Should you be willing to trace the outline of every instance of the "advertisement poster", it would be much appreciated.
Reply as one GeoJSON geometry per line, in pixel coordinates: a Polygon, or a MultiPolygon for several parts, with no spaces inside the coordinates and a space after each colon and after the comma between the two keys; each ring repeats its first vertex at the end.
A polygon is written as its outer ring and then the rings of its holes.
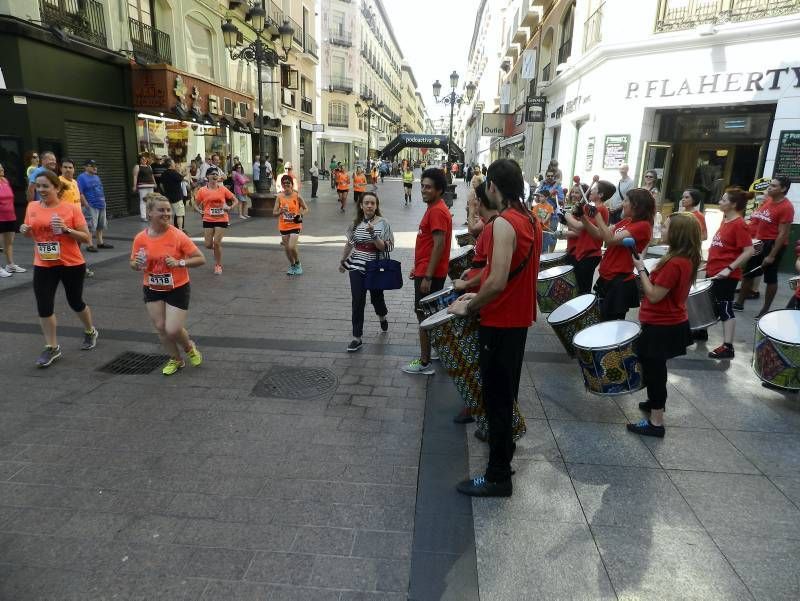
{"type": "Polygon", "coordinates": [[[630,135],[609,135],[605,137],[603,165],[603,169],[617,169],[628,161],[628,155],[630,139],[630,135]]]}

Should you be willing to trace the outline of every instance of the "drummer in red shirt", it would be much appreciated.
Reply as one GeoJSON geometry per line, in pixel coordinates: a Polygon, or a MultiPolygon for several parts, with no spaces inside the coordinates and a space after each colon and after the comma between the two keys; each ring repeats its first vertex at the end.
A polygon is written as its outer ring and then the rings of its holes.
{"type": "Polygon", "coordinates": [[[599,214],[594,224],[585,210],[580,221],[591,236],[605,243],[607,248],[599,264],[599,277],[595,287],[601,300],[601,321],[619,320],[624,319],[628,309],[639,306],[639,293],[635,281],[631,251],[623,245],[623,239],[629,237],[634,239],[637,252],[641,254],[650,242],[652,235],[652,224],[655,211],[655,202],[651,193],[644,188],[636,188],[627,192],[623,204],[623,220],[609,227],[599,214]]]}
{"type": "Polygon", "coordinates": [[[663,415],[667,394],[667,360],[686,353],[686,349],[692,342],[686,303],[691,285],[695,280],[701,259],[700,229],[697,220],[691,215],[684,213],[676,213],[669,218],[667,231],[668,251],[649,275],[641,258],[632,260],[640,275],[644,296],[639,314],[642,331],[636,345],[636,351],[642,367],[642,373],[648,396],[647,400],[639,403],[639,409],[650,414],[649,419],[644,419],[635,424],[627,423],[627,429],[634,433],[647,436],[664,437],[663,415]]]}
{"type": "Polygon", "coordinates": [[[754,194],[735,187],[726,189],[718,204],[723,214],[723,220],[710,245],[706,270],[706,276],[713,279],[713,293],[717,306],[716,310],[723,326],[723,344],[708,353],[709,357],[715,359],[734,359],[735,313],[733,309],[733,301],[736,288],[742,276],[741,266],[745,265],[754,254],[750,232],[742,216],[748,200],[753,198],[754,194]]]}
{"type": "Polygon", "coordinates": [[[493,222],[499,213],[493,206],[486,193],[485,183],[481,182],[475,190],[477,201],[477,207],[476,214],[480,216],[480,220],[483,225],[477,237],[474,255],[471,268],[465,271],[461,278],[453,282],[454,289],[458,291],[477,292],[480,284],[482,273],[487,264],[488,244],[491,240],[491,233],[493,222]]]}
{"type": "MultiPolygon", "coordinates": [[[[409,277],[414,281],[415,294],[414,308],[420,323],[425,317],[419,305],[419,301],[429,294],[443,289],[448,270],[452,230],[452,217],[447,206],[442,198],[447,186],[444,174],[439,168],[428,168],[421,175],[421,188],[422,196],[427,208],[420,223],[415,245],[414,267],[409,277]]],[[[420,346],[420,357],[403,368],[406,373],[432,375],[435,371],[431,364],[431,348],[428,332],[420,328],[419,332],[420,346]]]]}
{"type": "Polygon", "coordinates": [[[791,184],[789,178],[782,176],[772,178],[767,190],[765,202],[751,215],[751,219],[758,223],[755,237],[763,242],[763,252],[758,256],[752,257],[746,266],[741,288],[733,309],[743,311],[745,299],[749,298],[753,283],[753,278],[763,273],[763,280],[767,284],[763,305],[756,318],[760,317],[769,311],[777,290],[777,278],[778,268],[789,238],[789,230],[794,218],[794,209],[792,203],[785,196],[791,184]]]}
{"type": "MultiPolygon", "coordinates": [[[[787,309],[800,310],[800,285],[798,285],[793,296],[788,303],[786,307],[787,309]]],[[[795,248],[795,253],[797,258],[795,264],[795,268],[798,273],[800,273],[800,241],[797,241],[795,248]]]]}
{"type": "Polygon", "coordinates": [[[691,214],[697,219],[701,229],[701,241],[705,241],[707,238],[707,228],[704,214],[697,208],[701,201],[701,195],[699,191],[693,188],[689,188],[683,191],[681,202],[681,206],[683,210],[691,214]]]}
{"type": "MultiPolygon", "coordinates": [[[[587,208],[578,205],[576,215],[570,214],[565,215],[566,222],[570,230],[578,233],[574,251],[574,266],[579,294],[590,294],[595,271],[601,261],[602,249],[602,241],[589,233],[580,219],[587,208]]],[[[600,215],[604,222],[608,222],[609,212],[604,203],[605,199],[609,198],[616,193],[616,187],[610,182],[601,180],[594,183],[589,190],[588,199],[594,208],[593,215],[588,217],[590,222],[596,226],[596,214],[600,215]]]]}
{"type": "Polygon", "coordinates": [[[489,461],[484,475],[461,482],[457,488],[462,494],[481,497],[509,497],[513,492],[511,464],[515,448],[513,440],[513,406],[518,393],[528,328],[534,323],[536,312],[535,287],[541,248],[541,229],[521,202],[524,186],[522,172],[518,164],[511,159],[500,159],[491,164],[487,172],[486,189],[493,206],[500,211],[491,228],[491,242],[479,292],[464,294],[448,308],[451,313],[464,316],[480,314],[479,345],[479,359],[483,395],[489,427],[489,461]]]}

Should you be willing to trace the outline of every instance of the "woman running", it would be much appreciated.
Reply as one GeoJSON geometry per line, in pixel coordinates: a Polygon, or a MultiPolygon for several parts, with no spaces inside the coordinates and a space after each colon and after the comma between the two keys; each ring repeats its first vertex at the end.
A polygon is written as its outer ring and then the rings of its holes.
{"type": "Polygon", "coordinates": [[[24,273],[28,270],[14,263],[13,250],[13,245],[16,228],[16,215],[14,207],[14,195],[8,179],[5,176],[4,167],[0,163],[0,234],[2,234],[2,251],[4,251],[6,258],[6,263],[5,267],[0,266],[0,277],[9,277],[16,273],[24,273]]]}
{"type": "Polygon", "coordinates": [[[402,175],[404,195],[404,206],[410,205],[412,200],[412,192],[414,177],[413,171],[407,162],[404,167],[402,175]]]}
{"type": "Polygon", "coordinates": [[[154,193],[145,198],[148,218],[148,228],[136,235],[131,249],[130,266],[134,270],[143,272],[143,292],[146,309],[164,347],[170,358],[161,370],[164,375],[172,375],[185,366],[181,353],[182,348],[191,366],[196,367],[202,363],[202,355],[191,340],[185,327],[190,297],[190,286],[187,268],[203,266],[206,261],[202,253],[184,232],[171,225],[171,205],[167,197],[154,193]]]}
{"type": "Polygon", "coordinates": [[[84,327],[82,350],[90,350],[96,346],[98,332],[93,323],[90,309],[83,300],[83,286],[86,275],[86,266],[79,244],[90,242],[90,234],[80,206],[72,203],[61,202],[60,195],[64,185],[54,172],[46,170],[36,177],[35,186],[40,200],[30,202],[27,207],[24,223],[20,227],[20,233],[34,240],[34,263],[33,284],[39,318],[46,345],[36,362],[38,367],[45,368],[61,357],[61,349],[56,338],[57,322],[54,312],[54,300],[59,281],[63,284],[68,304],[78,316],[84,327]]]}
{"type": "Polygon", "coordinates": [[[202,214],[202,220],[205,247],[213,250],[215,262],[214,269],[214,275],[222,275],[222,240],[229,223],[229,213],[236,199],[234,195],[220,183],[221,172],[215,168],[209,168],[206,173],[208,184],[198,190],[195,198],[196,206],[196,211],[202,214]]]}
{"type": "Polygon", "coordinates": [[[350,177],[346,170],[341,166],[336,173],[336,187],[339,203],[340,201],[340,212],[344,213],[350,186],[350,177]]]}
{"type": "Polygon", "coordinates": [[[735,313],[733,309],[734,295],[742,276],[741,267],[747,263],[754,253],[751,236],[747,225],[742,217],[748,201],[754,197],[753,192],[746,192],[740,188],[728,188],[719,202],[719,207],[723,214],[723,220],[710,245],[706,270],[706,276],[713,279],[713,294],[717,305],[716,310],[723,327],[723,344],[707,354],[712,359],[734,359],[735,313]]]}
{"type": "Polygon", "coordinates": [[[354,175],[353,180],[354,202],[357,206],[360,205],[361,199],[366,191],[367,182],[367,178],[363,171],[362,167],[360,165],[356,167],[356,172],[354,175]]]}
{"type": "Polygon", "coordinates": [[[643,419],[635,424],[627,423],[627,429],[634,433],[647,436],[664,437],[663,415],[667,394],[667,360],[686,353],[686,349],[692,342],[686,305],[689,290],[696,277],[701,258],[700,228],[696,218],[685,213],[675,213],[669,218],[666,236],[669,248],[652,273],[648,273],[641,258],[633,260],[640,276],[644,296],[639,314],[642,330],[637,342],[637,354],[641,363],[643,379],[647,389],[648,400],[639,403],[639,409],[650,414],[649,419],[643,419]]]}
{"type": "Polygon", "coordinates": [[[285,252],[290,265],[286,275],[303,275],[303,270],[299,257],[298,248],[299,236],[302,230],[303,217],[309,210],[303,198],[293,189],[293,180],[288,174],[281,177],[282,192],[277,195],[272,215],[279,215],[278,226],[285,252]]]}
{"type": "MultiPolygon", "coordinates": [[[[347,352],[356,352],[361,348],[364,322],[364,314],[366,302],[366,262],[382,258],[394,249],[394,237],[389,223],[381,216],[379,198],[374,192],[365,192],[357,206],[357,214],[346,234],[347,238],[339,268],[340,273],[349,272],[352,302],[352,321],[353,339],[347,347],[347,352]]],[[[380,327],[383,332],[388,331],[387,310],[383,290],[370,290],[370,300],[380,321],[380,327]]]]}
{"type": "Polygon", "coordinates": [[[637,188],[629,191],[625,196],[622,209],[623,219],[612,226],[608,226],[602,216],[598,214],[594,224],[585,211],[581,217],[582,224],[591,236],[604,242],[607,248],[599,264],[599,278],[595,286],[601,301],[601,320],[606,321],[624,319],[629,308],[639,307],[639,293],[635,281],[631,251],[623,245],[623,240],[629,237],[634,239],[637,252],[641,254],[650,242],[652,234],[652,225],[655,208],[655,201],[648,190],[637,188]]]}

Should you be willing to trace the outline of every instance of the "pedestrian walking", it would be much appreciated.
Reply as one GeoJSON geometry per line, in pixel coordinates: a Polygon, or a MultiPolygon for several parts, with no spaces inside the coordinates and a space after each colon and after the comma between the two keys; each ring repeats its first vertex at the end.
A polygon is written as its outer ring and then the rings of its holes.
{"type": "Polygon", "coordinates": [[[299,236],[302,231],[303,216],[308,212],[308,208],[304,200],[293,187],[293,180],[287,173],[281,177],[282,192],[277,195],[272,215],[279,216],[278,226],[286,256],[289,262],[289,267],[286,275],[303,275],[303,270],[298,251],[299,236]]]}
{"type": "MultiPolygon", "coordinates": [[[[373,192],[364,192],[357,205],[357,214],[346,234],[346,241],[339,269],[340,273],[349,272],[352,302],[352,311],[351,315],[353,340],[347,346],[347,352],[355,352],[361,349],[364,323],[364,314],[366,303],[366,264],[370,261],[386,258],[394,247],[394,237],[390,225],[381,215],[379,197],[373,192]]],[[[379,319],[382,333],[388,330],[387,309],[383,290],[369,290],[371,303],[379,319]]]]}
{"type": "Polygon", "coordinates": [[[250,181],[244,173],[244,169],[241,163],[234,164],[232,175],[234,186],[234,194],[238,201],[240,219],[249,219],[249,208],[251,201],[246,189],[247,185],[250,181]]]}
{"type": "Polygon", "coordinates": [[[28,202],[35,200],[41,200],[38,194],[36,186],[36,178],[42,173],[47,170],[57,173],[57,160],[55,154],[51,151],[46,151],[39,154],[41,165],[33,169],[28,176],[28,185],[26,193],[26,197],[28,202]]]}
{"type": "Polygon", "coordinates": [[[97,173],[97,166],[95,161],[90,159],[85,162],[84,173],[80,174],[77,179],[78,187],[83,198],[88,206],[88,211],[91,216],[91,223],[89,223],[90,239],[86,251],[95,252],[99,249],[113,249],[114,246],[104,241],[104,234],[107,227],[106,200],[102,182],[97,173]],[[98,244],[94,246],[94,238],[96,234],[98,244]]]}
{"type": "Polygon", "coordinates": [[[206,173],[207,185],[199,189],[196,195],[196,209],[202,216],[205,248],[213,249],[215,263],[214,268],[214,275],[222,275],[222,241],[224,237],[225,231],[229,224],[229,213],[236,198],[230,190],[220,184],[221,172],[215,168],[209,168],[206,173]]]}
{"type": "Polygon", "coordinates": [[[161,174],[159,187],[163,195],[169,202],[171,206],[171,212],[174,226],[181,230],[184,230],[185,212],[185,206],[184,202],[185,194],[185,183],[184,176],[176,169],[176,165],[172,159],[167,159],[165,162],[166,170],[161,174]]]}
{"type": "Polygon", "coordinates": [[[5,267],[0,266],[0,278],[10,277],[15,273],[25,273],[27,270],[14,262],[13,247],[16,229],[16,215],[14,207],[14,195],[9,181],[5,175],[4,167],[0,163],[0,233],[2,236],[3,245],[2,249],[5,254],[6,261],[5,267]]]}
{"type": "Polygon", "coordinates": [[[317,197],[319,181],[319,171],[318,162],[314,160],[313,166],[309,169],[309,173],[311,178],[312,185],[311,196],[312,199],[316,199],[317,197]]]}
{"type": "Polygon", "coordinates": [[[90,309],[83,300],[83,287],[86,274],[86,265],[78,243],[89,243],[90,236],[84,217],[78,205],[62,202],[60,196],[63,186],[57,175],[48,169],[40,173],[36,179],[36,187],[40,200],[28,204],[24,221],[20,228],[20,233],[34,240],[34,263],[33,286],[41,328],[45,339],[45,347],[36,362],[37,367],[46,368],[63,355],[57,337],[57,322],[54,312],[55,295],[59,282],[63,285],[69,307],[76,313],[84,328],[81,350],[91,350],[97,345],[98,331],[94,326],[90,309]]]}
{"type": "MultiPolygon", "coordinates": [[[[140,212],[140,221],[147,222],[145,197],[155,190],[156,184],[153,171],[149,163],[149,155],[146,153],[141,153],[138,157],[138,162],[134,167],[132,172],[133,192],[138,195],[140,212]]],[[[203,177],[201,168],[200,177],[203,177]]]]}
{"type": "Polygon", "coordinates": [[[409,206],[412,201],[412,196],[414,176],[413,171],[409,165],[405,164],[402,175],[404,195],[404,206],[409,206]]]}
{"type": "Polygon", "coordinates": [[[359,164],[356,168],[356,172],[353,177],[354,203],[358,206],[367,188],[367,178],[363,171],[362,167],[359,164]]]}
{"type": "Polygon", "coordinates": [[[350,177],[346,170],[342,167],[338,165],[336,173],[336,187],[338,198],[340,205],[340,212],[344,213],[350,186],[350,177]]]}
{"type": "Polygon", "coordinates": [[[131,248],[130,267],[134,270],[143,272],[143,296],[148,315],[156,330],[162,344],[170,358],[161,370],[164,375],[172,375],[185,366],[181,353],[182,349],[193,368],[201,365],[203,358],[195,343],[191,341],[185,326],[191,293],[188,268],[203,266],[206,261],[202,253],[184,232],[171,225],[173,203],[163,195],[153,193],[148,196],[146,202],[148,226],[135,237],[131,248]]]}
{"type": "Polygon", "coordinates": [[[336,188],[335,173],[338,167],[338,164],[336,160],[336,155],[332,155],[329,165],[329,171],[330,185],[332,190],[336,188]]]}
{"type": "MultiPolygon", "coordinates": [[[[443,171],[438,168],[428,168],[422,173],[421,182],[422,196],[427,208],[419,225],[415,245],[414,266],[409,276],[414,282],[415,295],[414,300],[414,307],[419,323],[425,319],[425,315],[419,305],[419,301],[426,296],[443,289],[448,270],[452,230],[452,217],[443,199],[446,188],[446,180],[443,171]]],[[[402,369],[405,373],[431,375],[436,372],[430,362],[432,358],[430,340],[427,331],[419,328],[420,356],[402,369]]]]}

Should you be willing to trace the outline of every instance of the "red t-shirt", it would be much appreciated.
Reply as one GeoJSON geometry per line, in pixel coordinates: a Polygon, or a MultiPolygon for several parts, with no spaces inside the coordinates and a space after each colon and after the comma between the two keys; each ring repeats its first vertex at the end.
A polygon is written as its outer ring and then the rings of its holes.
{"type": "Polygon", "coordinates": [[[415,258],[413,275],[420,278],[426,275],[434,244],[433,239],[433,232],[443,232],[444,238],[444,247],[438,265],[434,268],[433,276],[438,278],[445,277],[448,272],[450,249],[452,233],[452,219],[449,210],[443,200],[439,199],[429,205],[420,223],[415,245],[415,258]]]}
{"type": "Polygon", "coordinates": [[[701,232],[701,240],[707,237],[707,229],[705,217],[703,213],[697,210],[696,210],[691,213],[698,221],[700,226],[701,232]]]}
{"type": "Polygon", "coordinates": [[[56,205],[48,207],[39,201],[34,201],[27,204],[24,222],[32,228],[32,238],[34,242],[34,265],[40,267],[69,266],[78,266],[85,263],[78,242],[68,234],[54,234],[51,225],[53,215],[59,215],[69,229],[76,229],[87,226],[80,206],[66,201],[61,201],[56,205]]]}
{"type": "MultiPolygon", "coordinates": [[[[579,260],[589,257],[600,256],[602,247],[602,241],[594,238],[590,235],[588,231],[584,228],[577,237],[574,255],[579,260]]],[[[609,217],[609,210],[604,206],[597,206],[597,212],[602,216],[605,223],[608,223],[609,217]]],[[[596,216],[589,219],[592,223],[596,223],[596,216]]]]}
{"type": "MultiPolygon", "coordinates": [[[[480,309],[481,326],[503,328],[528,328],[534,323],[536,316],[536,301],[535,290],[540,258],[542,242],[541,225],[537,222],[533,223],[528,215],[512,209],[505,209],[500,216],[510,223],[516,233],[516,245],[511,261],[509,271],[513,271],[530,255],[528,262],[523,269],[507,282],[505,289],[494,300],[480,309]]],[[[488,251],[487,266],[481,273],[481,288],[491,272],[491,264],[493,256],[493,227],[487,238],[488,251]]]]}
{"type": "Polygon", "coordinates": [[[652,303],[645,297],[642,302],[639,312],[639,319],[642,324],[661,325],[674,325],[682,323],[688,320],[686,304],[691,284],[692,265],[690,259],[683,257],[673,257],[650,273],[650,281],[654,285],[669,289],[667,295],[657,303],[652,303]]]}
{"type": "Polygon", "coordinates": [[[213,190],[207,187],[200,188],[196,194],[196,202],[202,205],[203,214],[202,220],[208,222],[229,223],[228,211],[224,209],[227,200],[235,201],[235,197],[225,186],[220,186],[213,190]]]}
{"type": "Polygon", "coordinates": [[[166,232],[158,236],[153,237],[145,230],[136,235],[132,245],[130,259],[134,261],[141,248],[145,250],[147,259],[143,274],[143,285],[154,290],[164,291],[180,287],[190,282],[187,267],[168,267],[165,262],[166,257],[170,256],[176,260],[185,259],[195,254],[198,249],[185,233],[170,225],[166,232]]]}
{"type": "MultiPolygon", "coordinates": [[[[709,250],[706,271],[707,277],[712,277],[730,265],[741,253],[744,248],[752,245],[751,234],[743,218],[738,217],[728,222],[722,221],[719,229],[712,239],[709,250]]],[[[742,273],[741,268],[737,268],[728,278],[736,280],[741,279],[742,273]]]]}
{"type": "MultiPolygon", "coordinates": [[[[464,279],[469,280],[476,276],[480,270],[485,268],[487,261],[489,248],[487,244],[491,243],[492,235],[492,230],[494,218],[485,224],[478,236],[475,246],[475,253],[472,260],[473,267],[468,270],[464,279]]],[[[469,292],[475,292],[479,289],[477,287],[467,290],[469,292]]]]}
{"type": "Polygon", "coordinates": [[[791,202],[785,198],[781,201],[776,203],[771,197],[767,197],[767,200],[752,213],[751,219],[758,222],[756,233],[756,238],[762,240],[776,240],[778,236],[779,225],[788,223],[791,224],[794,217],[794,208],[791,202]]]}
{"type": "MultiPolygon", "coordinates": [[[[616,244],[608,247],[599,265],[599,276],[606,280],[610,280],[619,275],[626,275],[626,280],[634,279],[632,256],[630,250],[622,244],[616,244]]],[[[644,220],[632,221],[627,217],[612,227],[612,233],[616,235],[618,231],[627,230],[635,242],[635,247],[641,256],[651,239],[652,228],[649,222],[644,220]]]]}

